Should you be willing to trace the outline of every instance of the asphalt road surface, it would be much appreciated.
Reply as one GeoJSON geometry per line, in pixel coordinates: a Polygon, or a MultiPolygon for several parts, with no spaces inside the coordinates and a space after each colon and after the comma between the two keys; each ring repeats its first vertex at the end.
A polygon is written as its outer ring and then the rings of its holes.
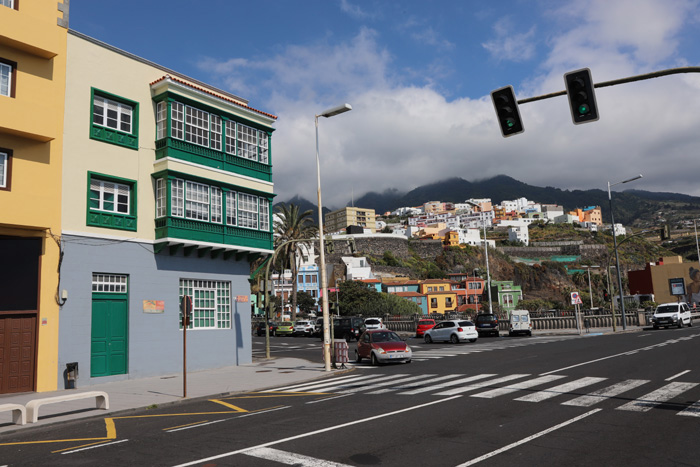
{"type": "MultiPolygon", "coordinates": [[[[426,345],[413,338],[414,362],[376,367],[366,364],[350,365],[351,370],[326,379],[254,393],[245,393],[215,400],[190,401],[112,418],[97,418],[4,435],[0,444],[0,465],[31,465],[276,466],[283,465],[482,466],[544,465],[621,466],[700,465],[700,451],[697,440],[700,433],[700,328],[686,328],[589,337],[482,338],[474,344],[426,345]]],[[[320,360],[320,340],[299,338],[275,338],[271,352],[320,360]]]]}

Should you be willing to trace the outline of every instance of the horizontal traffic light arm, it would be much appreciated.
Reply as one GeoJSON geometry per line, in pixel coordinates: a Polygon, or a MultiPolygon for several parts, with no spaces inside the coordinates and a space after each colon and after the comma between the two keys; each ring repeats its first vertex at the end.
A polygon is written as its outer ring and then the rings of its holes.
{"type": "MultiPolygon", "coordinates": [[[[675,74],[688,73],[700,73],[700,67],[680,67],[635,76],[609,81],[594,84],[594,88],[601,88],[638,81],[661,77],[675,74]]],[[[566,89],[558,92],[522,99],[517,101],[517,104],[523,104],[550,98],[567,95],[566,89]]]]}

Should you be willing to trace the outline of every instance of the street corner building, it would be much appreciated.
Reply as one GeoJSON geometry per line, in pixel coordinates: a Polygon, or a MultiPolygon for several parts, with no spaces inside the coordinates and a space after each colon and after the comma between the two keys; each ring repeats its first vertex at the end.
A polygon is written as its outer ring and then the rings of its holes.
{"type": "Polygon", "coordinates": [[[77,364],[78,388],[117,380],[181,373],[183,366],[183,332],[179,302],[185,294],[192,298],[193,308],[187,335],[187,369],[193,371],[252,362],[249,289],[250,262],[272,253],[271,205],[273,200],[271,137],[276,116],[250,107],[246,100],[59,25],[68,12],[56,11],[56,1],[35,2],[21,1],[16,9],[0,6],[0,22],[20,39],[5,40],[0,31],[0,65],[11,63],[12,96],[0,96],[0,160],[5,187],[0,185],[0,253],[3,259],[0,311],[0,392],[47,391],[73,386],[68,370],[77,364]],[[7,384],[8,367],[23,368],[22,386],[7,384]],[[19,326],[23,348],[7,352],[19,326]],[[33,26],[48,29],[47,38],[30,31],[33,26]],[[8,356],[16,354],[27,360],[16,364],[8,356]],[[32,15],[23,23],[15,23],[15,16],[32,15]]]}

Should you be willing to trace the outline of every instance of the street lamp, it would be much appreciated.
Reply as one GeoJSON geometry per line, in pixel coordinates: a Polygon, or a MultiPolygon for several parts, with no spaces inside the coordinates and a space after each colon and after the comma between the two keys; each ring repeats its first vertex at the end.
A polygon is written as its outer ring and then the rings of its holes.
{"type": "Polygon", "coordinates": [[[608,190],[611,219],[611,227],[614,243],[618,281],[618,288],[621,302],[620,304],[623,330],[626,330],[626,323],[625,306],[624,302],[620,267],[619,260],[619,254],[617,248],[617,244],[613,211],[611,193],[611,187],[620,184],[628,183],[643,177],[641,173],[639,175],[629,179],[611,184],[608,180],[608,190]]]}
{"type": "Polygon", "coordinates": [[[321,184],[319,154],[318,125],[318,118],[323,117],[327,118],[352,110],[351,104],[346,104],[328,109],[320,114],[315,115],[316,154],[317,176],[317,190],[319,226],[320,265],[322,294],[323,332],[324,339],[323,348],[323,354],[326,372],[331,370],[330,340],[328,292],[326,272],[323,218],[321,195],[321,184]]]}
{"type": "Polygon", "coordinates": [[[592,289],[591,280],[590,269],[593,268],[598,268],[601,266],[582,265],[587,269],[589,288],[589,292],[591,307],[592,310],[594,306],[593,301],[592,289]]]}

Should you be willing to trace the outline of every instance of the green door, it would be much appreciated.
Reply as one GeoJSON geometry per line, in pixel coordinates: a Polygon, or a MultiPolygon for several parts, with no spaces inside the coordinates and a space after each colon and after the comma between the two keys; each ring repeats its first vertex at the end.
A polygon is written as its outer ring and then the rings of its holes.
{"type": "Polygon", "coordinates": [[[91,377],[107,376],[127,373],[127,298],[119,298],[99,299],[93,297],[92,306],[91,347],[91,377]]]}

